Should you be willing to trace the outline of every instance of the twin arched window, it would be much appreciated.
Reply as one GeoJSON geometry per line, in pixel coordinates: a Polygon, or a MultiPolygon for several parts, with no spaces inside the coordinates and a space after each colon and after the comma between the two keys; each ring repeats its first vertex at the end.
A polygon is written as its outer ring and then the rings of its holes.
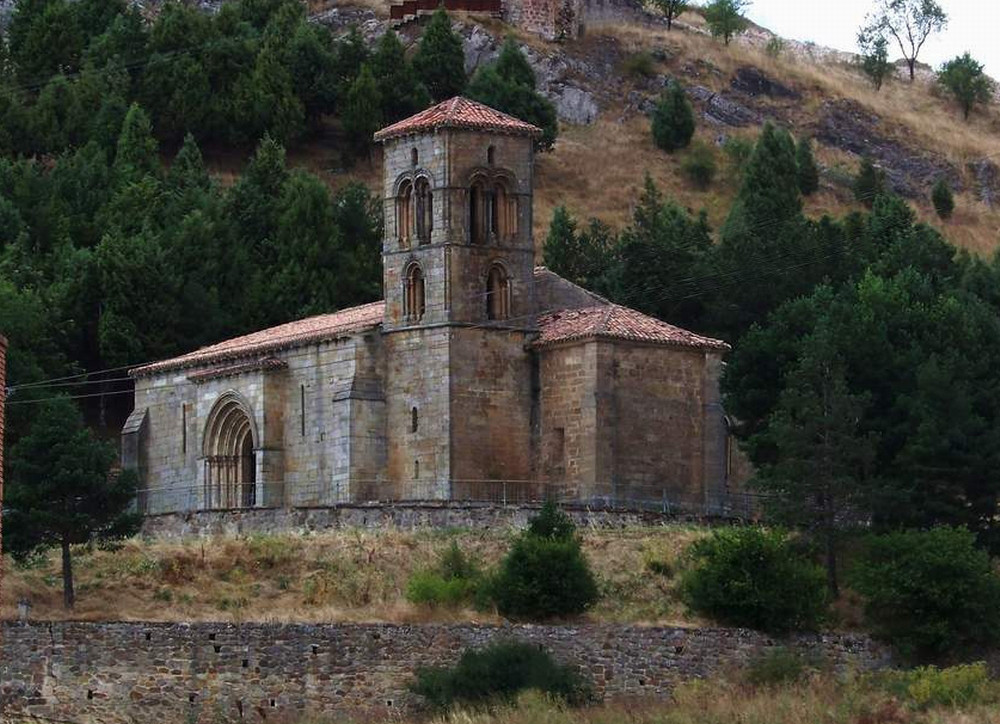
{"type": "Polygon", "coordinates": [[[415,261],[407,267],[404,275],[403,306],[403,313],[406,321],[419,321],[423,316],[426,308],[425,299],[425,281],[421,267],[415,261]]]}
{"type": "Polygon", "coordinates": [[[396,225],[399,242],[404,246],[409,246],[414,236],[419,244],[429,244],[433,227],[433,196],[428,179],[424,177],[420,177],[414,182],[407,180],[400,185],[396,200],[396,225]]]}
{"type": "Polygon", "coordinates": [[[471,242],[481,244],[491,240],[502,240],[516,235],[518,231],[517,198],[509,193],[505,184],[500,181],[491,182],[478,177],[470,186],[469,197],[469,226],[471,242]]]}
{"type": "Polygon", "coordinates": [[[486,302],[487,320],[504,320],[510,318],[511,300],[511,289],[510,280],[505,268],[499,263],[495,263],[490,268],[487,274],[486,285],[486,302]]]}

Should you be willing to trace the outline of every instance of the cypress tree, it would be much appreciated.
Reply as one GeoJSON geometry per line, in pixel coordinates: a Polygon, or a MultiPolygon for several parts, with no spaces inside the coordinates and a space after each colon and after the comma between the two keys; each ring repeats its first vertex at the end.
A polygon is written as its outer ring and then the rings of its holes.
{"type": "Polygon", "coordinates": [[[692,107],[682,87],[677,82],[672,81],[654,109],[652,117],[652,132],[655,144],[663,150],[670,152],[686,147],[690,142],[695,130],[695,121],[692,107]]]}
{"type": "Polygon", "coordinates": [[[125,117],[118,140],[113,168],[115,174],[120,182],[134,181],[144,175],[157,173],[159,169],[159,160],[157,154],[157,142],[153,136],[150,119],[138,104],[133,103],[125,117]]]}
{"type": "Polygon", "coordinates": [[[425,31],[413,60],[413,64],[418,76],[430,93],[436,103],[463,93],[466,83],[466,76],[464,64],[464,53],[461,40],[452,29],[450,19],[444,8],[440,7],[433,15],[425,31]]]}
{"type": "Polygon", "coordinates": [[[373,135],[381,125],[380,101],[376,81],[369,65],[364,63],[357,78],[349,90],[343,109],[343,126],[356,150],[369,148],[373,135]]]}
{"type": "Polygon", "coordinates": [[[939,218],[944,219],[948,219],[952,216],[955,204],[952,190],[946,180],[942,178],[937,181],[932,190],[932,201],[939,218]]]}
{"type": "Polygon", "coordinates": [[[803,196],[808,196],[816,192],[819,187],[819,171],[814,158],[810,139],[805,137],[799,140],[796,150],[797,178],[799,189],[803,196]]]}
{"type": "Polygon", "coordinates": [[[730,237],[739,233],[755,234],[757,230],[768,226],[773,227],[800,217],[801,205],[795,144],[788,132],[767,122],[762,131],[744,171],[744,175],[740,190],[723,229],[723,237],[730,237]]]}
{"type": "Polygon", "coordinates": [[[506,81],[529,87],[533,90],[536,88],[536,79],[534,71],[514,39],[509,36],[504,43],[495,65],[498,74],[506,81]]]}

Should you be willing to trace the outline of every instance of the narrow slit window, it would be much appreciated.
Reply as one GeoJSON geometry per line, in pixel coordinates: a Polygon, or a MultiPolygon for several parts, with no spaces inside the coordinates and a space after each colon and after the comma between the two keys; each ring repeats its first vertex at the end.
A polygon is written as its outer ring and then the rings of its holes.
{"type": "Polygon", "coordinates": [[[304,385],[300,385],[300,428],[301,436],[305,437],[306,432],[305,393],[305,389],[304,385]]]}
{"type": "Polygon", "coordinates": [[[419,422],[418,415],[418,411],[416,407],[411,408],[411,432],[414,433],[418,431],[418,426],[419,422]]]}

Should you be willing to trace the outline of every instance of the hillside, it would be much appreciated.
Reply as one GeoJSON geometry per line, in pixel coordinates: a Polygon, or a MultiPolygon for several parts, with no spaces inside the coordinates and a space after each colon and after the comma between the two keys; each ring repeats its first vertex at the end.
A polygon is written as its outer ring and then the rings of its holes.
{"type": "MultiPolygon", "coordinates": [[[[689,209],[705,209],[716,229],[727,214],[737,183],[735,170],[728,168],[720,146],[729,137],[753,138],[768,119],[814,139],[822,172],[821,191],[806,200],[808,215],[839,214],[858,208],[849,185],[863,154],[869,156],[885,170],[892,188],[912,202],[923,220],[940,225],[930,204],[930,188],[938,178],[946,178],[956,191],[956,213],[942,231],[956,245],[987,255],[996,247],[1000,213],[994,206],[1000,195],[1000,107],[977,111],[967,124],[925,70],[912,85],[900,74],[877,93],[851,63],[851,55],[787,40],[778,58],[764,51],[771,33],[755,27],[727,47],[707,34],[701,16],[687,12],[671,33],[652,16],[634,15],[588,28],[583,38],[558,44],[515,32],[537,75],[540,90],[557,105],[562,131],[554,150],[537,156],[534,229],[538,246],[543,242],[554,207],[564,203],[578,218],[596,217],[620,229],[626,222],[647,170],[662,188],[689,209]],[[668,155],[653,147],[646,114],[671,77],[686,86],[699,114],[698,138],[716,148],[720,172],[714,185],[705,192],[691,188],[678,172],[685,153],[668,155]]],[[[327,137],[291,152],[290,158],[324,173],[334,187],[356,177],[370,184],[381,174],[377,159],[344,172],[332,169],[336,141],[327,137]]],[[[492,60],[511,28],[491,19],[481,23],[468,18],[457,21],[464,43],[468,71],[492,60]]],[[[321,10],[314,17],[337,33],[356,23],[371,40],[384,30],[381,4],[321,10]]],[[[411,45],[419,39],[420,27],[412,23],[399,31],[411,45]]]]}

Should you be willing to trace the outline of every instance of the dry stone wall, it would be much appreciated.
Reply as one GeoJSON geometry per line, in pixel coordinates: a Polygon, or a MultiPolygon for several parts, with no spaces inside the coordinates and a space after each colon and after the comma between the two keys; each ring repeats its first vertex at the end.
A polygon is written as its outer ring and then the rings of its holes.
{"type": "Polygon", "coordinates": [[[464,649],[503,639],[520,639],[545,647],[560,661],[577,665],[602,697],[666,697],[679,681],[712,676],[744,664],[768,649],[783,644],[823,658],[836,668],[872,669],[888,664],[887,652],[866,638],[846,635],[812,636],[777,641],[755,632],[733,629],[648,628],[610,625],[574,626],[384,625],[333,625],[81,623],[9,623],[4,625],[0,686],[0,708],[3,724],[32,721],[70,721],[82,724],[263,722],[292,722],[304,717],[386,716],[412,712],[420,703],[407,689],[418,666],[453,664],[464,649]]]}

